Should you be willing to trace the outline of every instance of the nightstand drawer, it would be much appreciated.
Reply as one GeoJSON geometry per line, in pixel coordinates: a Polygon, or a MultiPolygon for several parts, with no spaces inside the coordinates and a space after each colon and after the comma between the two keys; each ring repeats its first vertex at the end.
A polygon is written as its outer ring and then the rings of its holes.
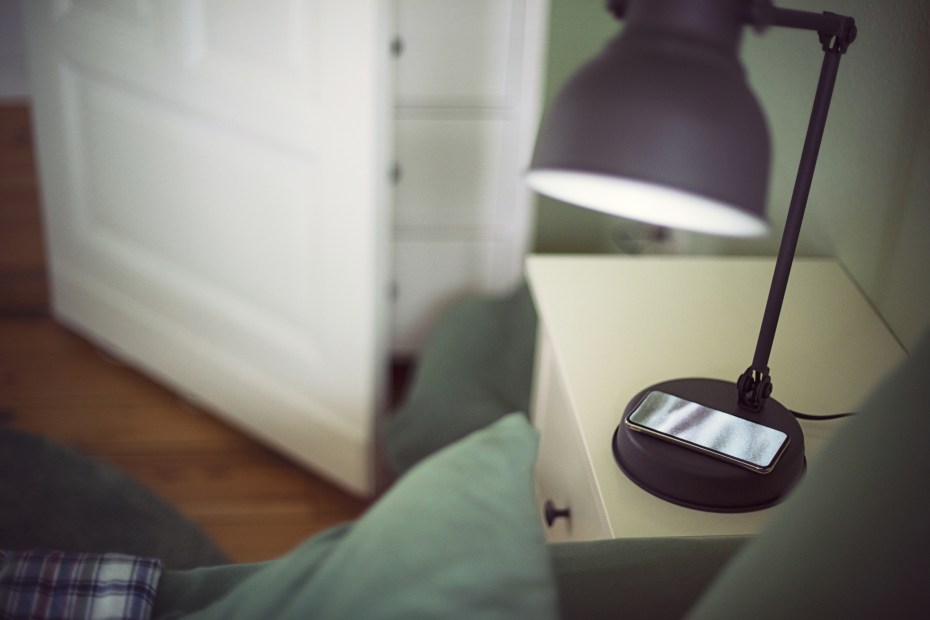
{"type": "Polygon", "coordinates": [[[569,398],[560,375],[555,367],[549,340],[541,333],[538,343],[534,397],[534,423],[540,432],[540,444],[535,476],[537,502],[544,524],[547,540],[554,541],[603,539],[611,537],[606,517],[596,490],[593,474],[581,436],[569,403],[569,398]],[[551,502],[551,509],[567,510],[569,514],[556,517],[551,524],[546,522],[546,502],[551,502]]]}

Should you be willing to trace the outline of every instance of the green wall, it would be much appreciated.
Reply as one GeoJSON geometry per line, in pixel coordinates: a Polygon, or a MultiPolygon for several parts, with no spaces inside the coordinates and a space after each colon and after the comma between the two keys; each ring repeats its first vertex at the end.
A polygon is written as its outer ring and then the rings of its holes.
{"type": "MultiPolygon", "coordinates": [[[[552,0],[550,6],[550,30],[546,74],[545,99],[547,106],[563,84],[579,66],[598,53],[608,39],[620,30],[621,24],[608,13],[602,0],[552,0]]],[[[600,213],[571,206],[539,195],[537,201],[535,249],[539,252],[597,252],[609,250],[607,231],[615,219],[600,213]]]]}
{"type": "MultiPolygon", "coordinates": [[[[856,17],[860,36],[843,59],[798,249],[801,255],[837,256],[905,346],[910,348],[930,325],[930,2],[923,0],[791,0],[776,3],[781,7],[842,13],[856,17]]],[[[690,254],[775,254],[786,214],[822,57],[815,33],[773,28],[760,35],[747,28],[741,53],[751,83],[767,114],[773,145],[773,164],[768,212],[776,232],[768,239],[736,241],[702,235],[680,234],[679,244],[690,254]]],[[[605,10],[602,0],[552,0],[546,96],[548,102],[567,77],[622,27],[605,10]]],[[[618,219],[540,198],[537,213],[536,252],[616,252],[611,240],[619,230],[633,226],[618,219]]]]}

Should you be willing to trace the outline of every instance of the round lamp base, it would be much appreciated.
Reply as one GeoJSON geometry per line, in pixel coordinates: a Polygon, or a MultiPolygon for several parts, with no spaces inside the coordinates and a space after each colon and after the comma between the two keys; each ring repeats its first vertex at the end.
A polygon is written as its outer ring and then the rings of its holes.
{"type": "Polygon", "coordinates": [[[782,431],[788,435],[789,443],[770,473],[762,474],[656,437],[629,429],[622,420],[613,436],[613,451],[619,467],[635,483],[652,494],[671,502],[694,509],[717,512],[747,512],[769,507],[779,502],[802,476],[806,466],[803,432],[792,413],[775,400],[769,399],[759,412],[744,411],[737,406],[737,392],[735,384],[713,379],[679,379],[656,384],[638,394],[624,410],[623,421],[636,408],[649,391],[660,391],[782,431]]]}

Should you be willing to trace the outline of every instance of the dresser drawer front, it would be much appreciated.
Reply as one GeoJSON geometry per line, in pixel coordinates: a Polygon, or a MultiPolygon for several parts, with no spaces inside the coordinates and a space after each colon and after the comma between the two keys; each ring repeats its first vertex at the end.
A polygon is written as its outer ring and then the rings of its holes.
{"type": "Polygon", "coordinates": [[[547,539],[551,542],[604,539],[611,537],[606,517],[595,484],[591,467],[571,405],[570,399],[555,363],[549,340],[541,333],[538,342],[533,411],[534,424],[540,432],[540,446],[535,475],[536,496],[547,539]],[[555,518],[551,524],[545,523],[546,502],[551,502],[554,509],[568,510],[568,515],[555,518]]]}

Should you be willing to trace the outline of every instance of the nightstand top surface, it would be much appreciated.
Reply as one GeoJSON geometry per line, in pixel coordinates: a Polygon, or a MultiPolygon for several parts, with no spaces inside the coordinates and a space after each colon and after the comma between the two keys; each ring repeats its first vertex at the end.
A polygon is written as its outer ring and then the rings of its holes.
{"type": "MultiPolygon", "coordinates": [[[[636,487],[615,465],[610,446],[611,437],[628,402],[643,388],[664,380],[688,377],[708,377],[734,381],[751,363],[775,262],[770,258],[664,256],[656,257],[576,256],[539,255],[528,258],[528,275],[544,335],[549,340],[577,422],[613,535],[650,536],[673,531],[682,535],[754,533],[772,510],[735,515],[686,510],[655,498],[636,487]]],[[[839,263],[833,259],[795,259],[770,360],[774,397],[790,409],[816,414],[854,411],[879,380],[906,357],[903,349],[839,263]]],[[[809,461],[815,459],[825,439],[841,422],[802,422],[809,461]]]]}

